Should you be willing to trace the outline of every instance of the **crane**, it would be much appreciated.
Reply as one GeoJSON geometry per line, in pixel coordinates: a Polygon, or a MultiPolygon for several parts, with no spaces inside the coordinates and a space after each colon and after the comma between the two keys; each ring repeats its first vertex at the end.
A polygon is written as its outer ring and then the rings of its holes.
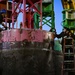
{"type": "MultiPolygon", "coordinates": [[[[3,62],[0,65],[0,73],[3,72],[3,74],[14,75],[19,75],[17,74],[24,75],[22,74],[31,75],[35,75],[39,74],[41,75],[45,73],[47,75],[47,73],[48,71],[45,71],[44,64],[47,63],[45,64],[49,63],[50,60],[49,51],[50,53],[49,49],[52,49],[51,45],[54,38],[54,33],[43,30],[42,21],[43,18],[43,25],[47,25],[52,28],[52,32],[53,31],[55,27],[54,20],[54,11],[53,7],[54,5],[53,0],[43,0],[43,6],[42,4],[42,0],[0,0],[0,10],[5,9],[6,11],[7,12],[2,15],[4,15],[2,23],[3,22],[8,27],[6,31],[3,27],[3,29],[0,33],[0,48],[2,55],[0,62],[3,62]],[[18,16],[21,12],[22,15],[22,17],[18,22],[18,16]],[[22,20],[19,25],[18,23],[22,18],[22,20]],[[38,59],[40,59],[40,62],[37,64],[38,59]],[[44,61],[44,62],[41,66],[40,63],[44,61]],[[25,62],[19,62],[17,61],[22,61],[21,60],[25,62]],[[50,43],[50,47],[48,49],[49,44],[50,43]],[[14,55],[13,53],[15,53],[15,56],[13,56],[14,55]],[[20,55],[21,53],[22,51],[22,55],[20,55]],[[44,55],[46,56],[44,59],[44,55]],[[41,60],[40,58],[41,58],[43,59],[41,60]],[[43,9],[43,14],[42,12],[43,9]],[[49,19],[46,18],[48,17],[49,19]],[[36,65],[37,65],[38,66],[34,66],[36,65]],[[39,69],[41,68],[42,70],[39,69]],[[12,56],[10,55],[12,54],[12,56]],[[18,56],[18,60],[17,58],[18,56]],[[30,67],[31,65],[31,69],[30,67]],[[50,42],[51,41],[51,44],[50,42]],[[2,53],[3,52],[5,53],[2,53]],[[16,54],[17,53],[19,54],[16,54]],[[26,69],[28,70],[25,70],[26,69]],[[34,71],[35,70],[37,71],[34,71]],[[16,72],[13,72],[14,71],[16,72]],[[41,72],[42,71],[44,72],[41,72]]],[[[54,74],[54,69],[50,73],[50,74],[54,74]]],[[[52,65],[51,67],[53,67],[52,65]]],[[[50,71],[52,70],[48,70],[50,71]]],[[[45,66],[46,68],[46,65],[45,66]]],[[[47,70],[47,67],[46,69],[47,70]]]]}

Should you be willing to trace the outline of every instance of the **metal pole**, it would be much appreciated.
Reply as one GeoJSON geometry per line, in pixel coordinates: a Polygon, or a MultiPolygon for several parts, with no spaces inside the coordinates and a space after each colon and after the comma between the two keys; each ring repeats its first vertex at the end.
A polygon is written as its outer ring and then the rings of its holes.
{"type": "Polygon", "coordinates": [[[41,24],[40,22],[40,29],[42,29],[42,0],[40,0],[40,9],[41,7],[40,12],[41,12],[40,17],[41,17],[40,20],[41,24]]]}
{"type": "MultiPolygon", "coordinates": [[[[14,13],[12,16],[12,28],[14,28],[14,13]]],[[[12,14],[14,11],[14,0],[12,2],[12,14]]]]}
{"type": "Polygon", "coordinates": [[[25,28],[26,24],[26,9],[25,11],[26,7],[26,0],[23,0],[23,28],[25,28]]]}

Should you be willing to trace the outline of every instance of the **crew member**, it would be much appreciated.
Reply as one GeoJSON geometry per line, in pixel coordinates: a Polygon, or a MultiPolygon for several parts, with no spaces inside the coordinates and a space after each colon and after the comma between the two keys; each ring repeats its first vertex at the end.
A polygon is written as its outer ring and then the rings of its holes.
{"type": "MultiPolygon", "coordinates": [[[[66,37],[70,37],[74,39],[75,39],[75,35],[69,31],[71,30],[67,28],[64,28],[62,32],[60,34],[56,34],[57,39],[58,38],[62,38],[62,43],[61,41],[62,47],[63,50],[64,38],[66,37]]],[[[69,42],[70,44],[70,41],[69,42]]]]}
{"type": "MultiPolygon", "coordinates": [[[[4,26],[3,20],[5,16],[6,11],[4,10],[6,9],[2,9],[0,12],[0,24],[2,24],[2,25],[5,29],[6,30],[7,30],[7,26],[5,24],[4,26]]],[[[0,28],[0,32],[1,31],[4,29],[0,28]]]]}
{"type": "Polygon", "coordinates": [[[61,45],[62,43],[62,48],[63,50],[64,39],[65,37],[69,37],[69,29],[65,28],[64,28],[62,32],[60,34],[56,34],[57,39],[58,38],[62,38],[61,45]]]}

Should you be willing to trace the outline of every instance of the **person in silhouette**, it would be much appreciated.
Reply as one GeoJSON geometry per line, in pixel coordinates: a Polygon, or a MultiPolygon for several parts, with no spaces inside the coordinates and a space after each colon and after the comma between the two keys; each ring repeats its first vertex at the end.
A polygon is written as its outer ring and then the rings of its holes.
{"type": "MultiPolygon", "coordinates": [[[[64,38],[68,38],[69,37],[75,39],[75,35],[69,30],[71,29],[65,28],[64,28],[62,32],[60,34],[56,34],[57,39],[58,38],[62,38],[61,45],[62,45],[62,49],[63,51],[64,39],[64,38]]],[[[67,42],[70,43],[70,41],[67,42]]]]}
{"type": "MultiPolygon", "coordinates": [[[[6,31],[7,29],[7,27],[3,22],[5,15],[6,12],[4,8],[3,10],[0,11],[0,23],[5,29],[6,31]]],[[[0,32],[1,31],[4,29],[0,28],[0,32]]]]}
{"type": "Polygon", "coordinates": [[[64,38],[69,37],[69,30],[66,28],[64,28],[62,32],[59,34],[56,33],[56,37],[58,38],[62,38],[61,42],[62,48],[63,51],[64,38]]]}

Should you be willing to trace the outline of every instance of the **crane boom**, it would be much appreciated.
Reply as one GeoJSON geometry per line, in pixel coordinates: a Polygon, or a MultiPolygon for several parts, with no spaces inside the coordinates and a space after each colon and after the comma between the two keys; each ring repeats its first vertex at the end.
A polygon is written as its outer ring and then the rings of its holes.
{"type": "Polygon", "coordinates": [[[75,0],[72,0],[72,3],[75,10],[75,0]]]}
{"type": "Polygon", "coordinates": [[[63,8],[66,9],[71,9],[69,8],[74,9],[75,9],[75,0],[61,0],[63,8]]]}

